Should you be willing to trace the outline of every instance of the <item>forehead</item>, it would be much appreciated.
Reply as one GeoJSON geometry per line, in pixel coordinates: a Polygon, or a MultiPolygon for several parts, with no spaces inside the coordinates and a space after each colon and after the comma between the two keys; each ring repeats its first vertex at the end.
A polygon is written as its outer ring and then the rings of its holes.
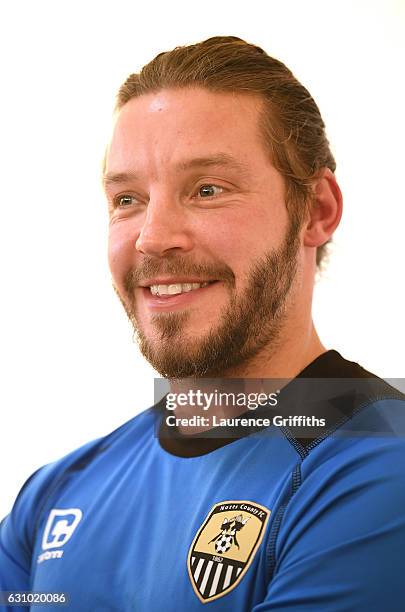
{"type": "Polygon", "coordinates": [[[131,99],[117,114],[106,158],[106,171],[129,171],[134,164],[150,161],[155,165],[172,163],[176,164],[189,158],[202,156],[220,151],[236,157],[242,162],[248,162],[253,153],[268,157],[261,136],[259,121],[263,103],[259,97],[251,94],[213,92],[200,88],[184,88],[163,90],[131,99]]]}

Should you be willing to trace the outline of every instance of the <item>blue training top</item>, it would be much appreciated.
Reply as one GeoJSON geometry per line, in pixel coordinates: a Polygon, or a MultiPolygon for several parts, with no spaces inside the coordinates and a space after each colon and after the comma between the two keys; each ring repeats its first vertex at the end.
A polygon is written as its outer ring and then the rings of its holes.
{"type": "MultiPolygon", "coordinates": [[[[405,610],[405,581],[403,577],[405,533],[405,398],[388,384],[330,350],[307,367],[299,376],[341,378],[366,381],[367,390],[333,393],[325,412],[327,425],[319,435],[300,439],[300,428],[262,427],[242,433],[238,438],[197,440],[189,436],[165,435],[161,409],[147,410],[104,438],[89,443],[55,463],[39,469],[24,485],[9,516],[0,525],[0,591],[66,592],[70,598],[67,606],[34,605],[33,610],[180,612],[222,611],[399,612],[405,610]]],[[[24,610],[28,608],[0,606],[0,610],[24,610]]],[[[309,413],[300,401],[297,414],[309,413]]]]}

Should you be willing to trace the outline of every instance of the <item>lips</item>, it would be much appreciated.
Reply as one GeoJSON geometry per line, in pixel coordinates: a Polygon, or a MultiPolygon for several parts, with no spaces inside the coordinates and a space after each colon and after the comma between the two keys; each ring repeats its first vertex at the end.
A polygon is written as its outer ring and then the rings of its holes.
{"type": "Polygon", "coordinates": [[[146,305],[153,310],[163,310],[174,309],[190,305],[201,296],[210,291],[218,284],[218,281],[206,281],[198,283],[196,282],[182,283],[164,283],[147,286],[142,287],[142,292],[146,305]]]}
{"type": "Polygon", "coordinates": [[[212,282],[217,279],[212,276],[208,279],[207,277],[203,278],[196,276],[175,274],[177,275],[173,275],[151,276],[149,277],[136,279],[139,286],[145,287],[149,287],[155,285],[165,285],[176,284],[197,283],[212,282]]]}
{"type": "Polygon", "coordinates": [[[208,286],[213,281],[207,282],[208,281],[200,283],[196,282],[181,283],[163,284],[154,284],[150,286],[150,290],[153,296],[169,296],[178,294],[185,293],[208,286]]]}

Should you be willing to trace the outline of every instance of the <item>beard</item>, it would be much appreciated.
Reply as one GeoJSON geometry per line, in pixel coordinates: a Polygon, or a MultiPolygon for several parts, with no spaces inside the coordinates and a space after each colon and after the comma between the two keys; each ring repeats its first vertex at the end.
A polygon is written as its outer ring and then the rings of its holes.
{"type": "Polygon", "coordinates": [[[178,256],[161,259],[146,257],[137,269],[132,269],[126,274],[124,282],[126,296],[133,296],[135,287],[142,279],[163,273],[168,274],[180,274],[221,280],[229,288],[230,298],[228,306],[220,312],[218,325],[199,339],[188,340],[184,335],[184,328],[189,317],[188,311],[157,314],[151,320],[157,335],[152,339],[145,334],[138,320],[135,299],[125,301],[114,288],[133,326],[136,340],[143,355],[161,376],[171,379],[194,378],[217,378],[235,373],[261,352],[269,355],[276,349],[287,315],[288,297],[296,275],[300,224],[297,219],[290,218],[289,228],[283,243],[279,248],[266,253],[252,265],[247,278],[246,288],[238,295],[235,289],[235,277],[231,269],[225,264],[195,264],[178,256]]]}

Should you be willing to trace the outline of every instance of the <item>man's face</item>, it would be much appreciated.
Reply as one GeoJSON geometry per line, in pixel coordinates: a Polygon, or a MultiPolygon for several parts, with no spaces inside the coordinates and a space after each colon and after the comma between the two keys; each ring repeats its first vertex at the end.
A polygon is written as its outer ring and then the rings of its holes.
{"type": "Polygon", "coordinates": [[[143,354],[161,374],[170,378],[228,375],[264,351],[269,352],[280,339],[292,299],[299,247],[299,228],[291,224],[286,210],[283,179],[271,163],[261,138],[259,126],[260,101],[252,96],[224,93],[212,93],[200,88],[165,90],[133,99],[120,110],[106,160],[105,186],[110,210],[109,260],[114,286],[137,333],[143,354]]]}

